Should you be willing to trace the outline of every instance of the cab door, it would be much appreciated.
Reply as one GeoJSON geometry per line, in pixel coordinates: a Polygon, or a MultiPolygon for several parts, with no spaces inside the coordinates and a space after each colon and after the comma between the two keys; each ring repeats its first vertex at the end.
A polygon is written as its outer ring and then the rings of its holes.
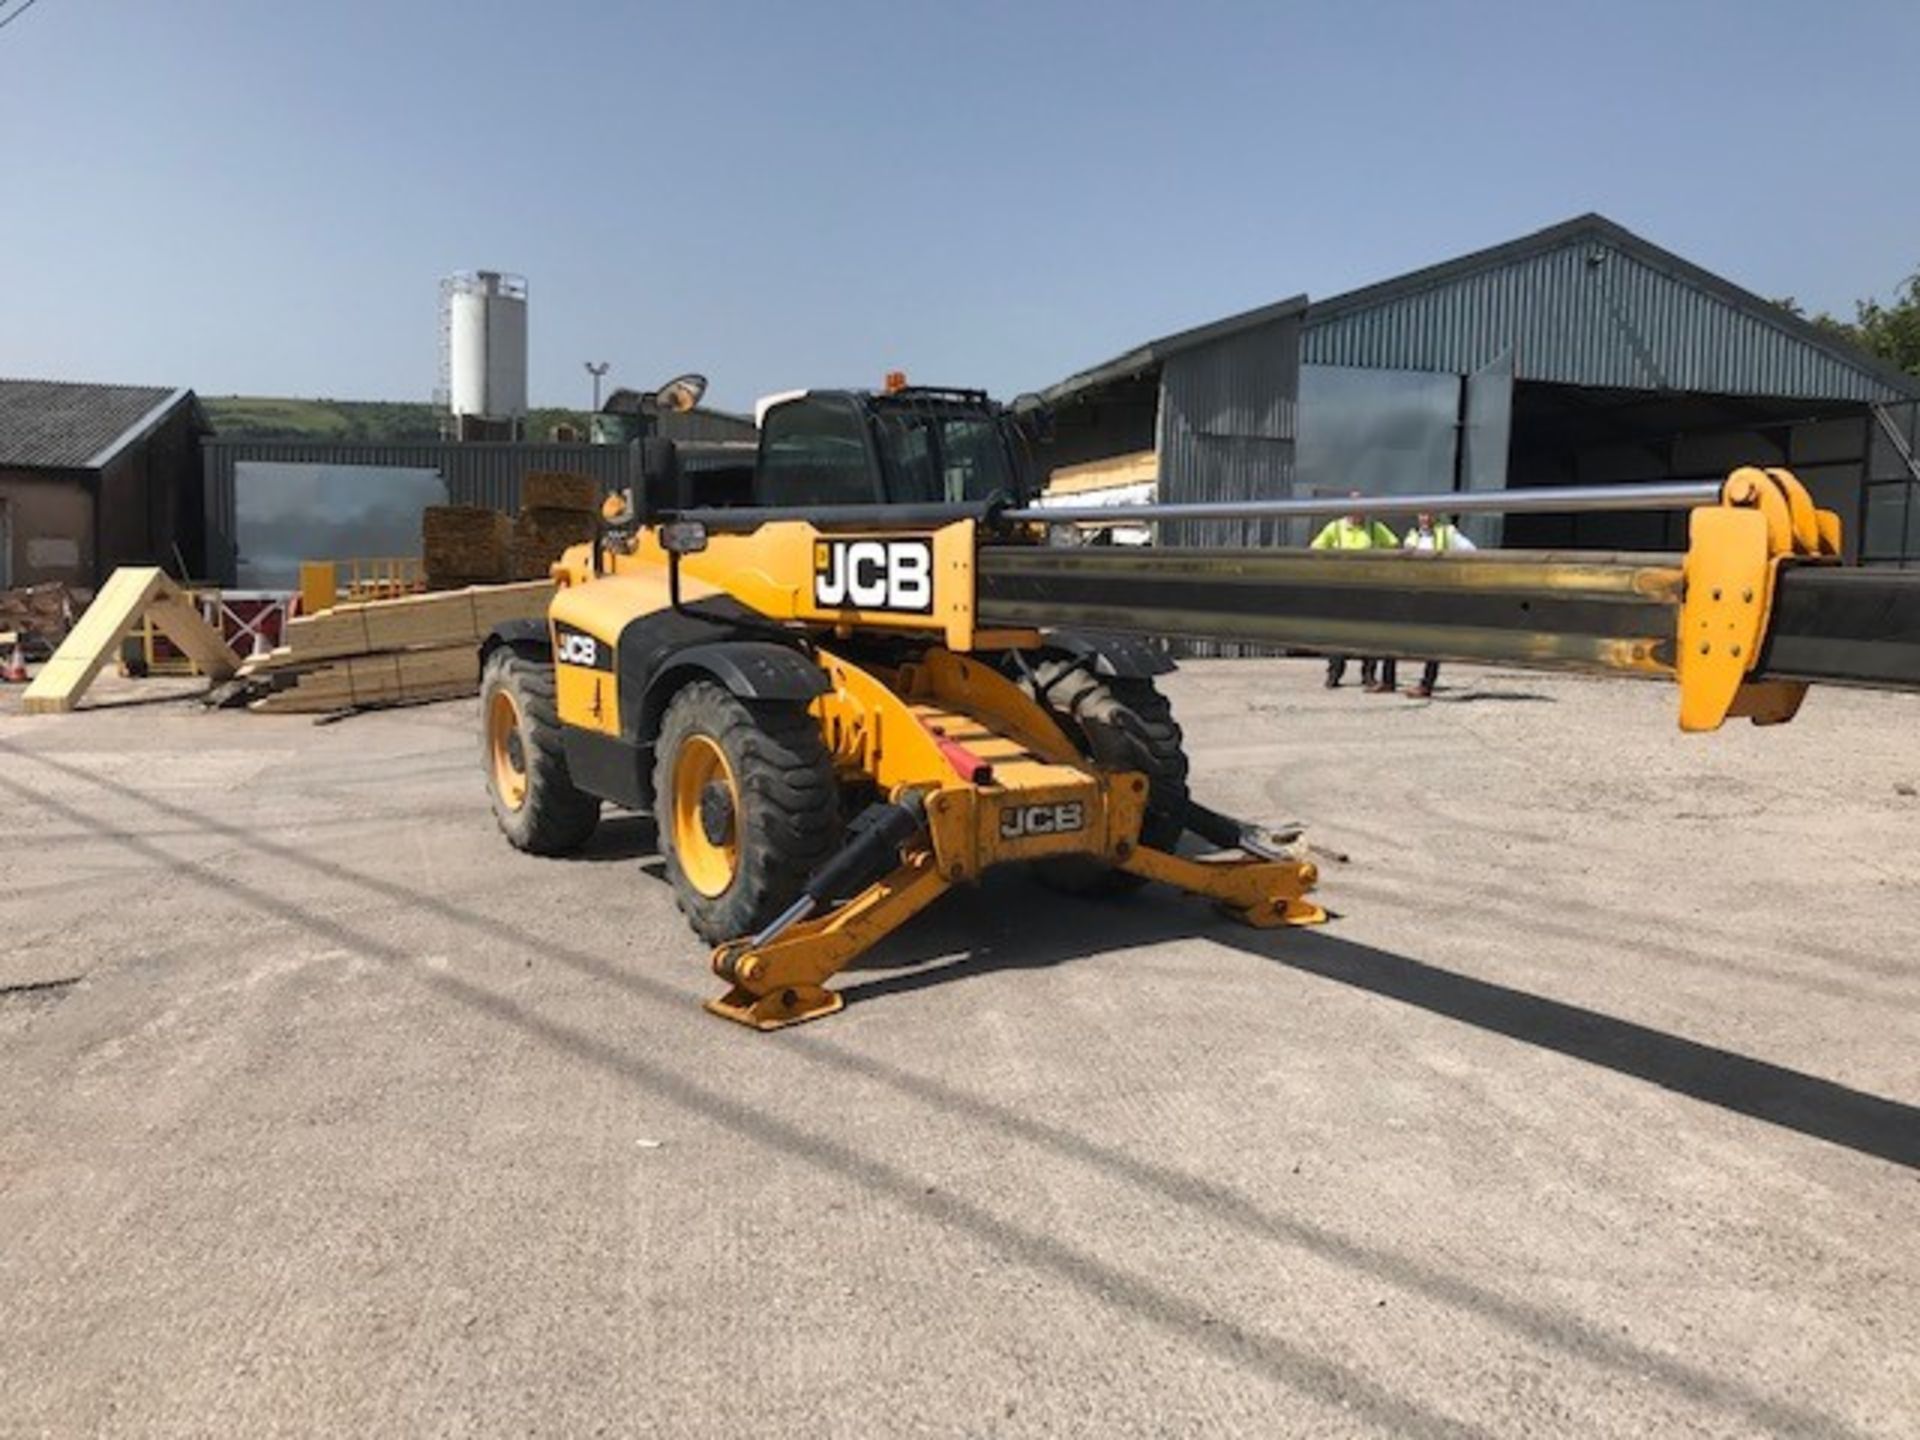
{"type": "Polygon", "coordinates": [[[758,506],[803,507],[880,504],[885,500],[878,459],[865,415],[850,395],[831,393],[811,394],[773,406],[763,417],[753,499],[758,506]]]}

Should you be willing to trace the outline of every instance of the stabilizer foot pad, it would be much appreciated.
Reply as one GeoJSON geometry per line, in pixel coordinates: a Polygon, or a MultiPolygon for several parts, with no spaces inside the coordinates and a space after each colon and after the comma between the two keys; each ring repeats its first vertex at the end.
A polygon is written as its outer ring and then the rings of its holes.
{"type": "Polygon", "coordinates": [[[1328,912],[1321,906],[1301,898],[1284,898],[1244,910],[1224,905],[1220,907],[1222,913],[1239,922],[1257,928],[1275,928],[1316,925],[1326,923],[1329,918],[1328,912]]]}
{"type": "Polygon", "coordinates": [[[838,993],[813,985],[792,985],[761,996],[736,985],[721,997],[704,1002],[709,1013],[762,1031],[771,1031],[833,1014],[843,1008],[844,1000],[838,993]]]}

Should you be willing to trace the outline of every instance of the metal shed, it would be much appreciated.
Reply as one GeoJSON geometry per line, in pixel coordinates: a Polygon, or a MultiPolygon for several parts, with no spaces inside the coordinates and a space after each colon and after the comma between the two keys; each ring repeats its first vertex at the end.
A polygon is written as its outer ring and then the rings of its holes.
{"type": "MultiPolygon", "coordinates": [[[[1487,249],[1303,307],[1296,299],[1157,341],[1044,391],[1059,416],[1056,445],[1046,458],[1054,490],[1079,494],[1157,474],[1161,498],[1479,490],[1537,485],[1719,478],[1737,464],[1791,465],[1845,522],[1851,556],[1872,563],[1920,564],[1920,468],[1913,460],[1920,384],[1773,304],[1593,213],[1487,249]]],[[[1677,516],[1615,514],[1474,521],[1482,541],[1524,546],[1671,549],[1682,543],[1677,516]]],[[[1277,538],[1218,526],[1163,539],[1216,544],[1277,538]]],[[[1305,540],[1304,525],[1277,539],[1305,540]]]]}
{"type": "Polygon", "coordinates": [[[177,571],[203,562],[199,447],[208,422],[194,393],[182,388],[0,379],[0,588],[55,580],[83,587],[97,586],[119,564],[158,564],[177,571]]]}
{"type": "MultiPolygon", "coordinates": [[[[1221,500],[1290,494],[1294,479],[1300,327],[1308,302],[1300,296],[1153,341],[1054,385],[1039,397],[1052,411],[1052,439],[1043,458],[1055,493],[1084,494],[1108,488],[1139,468],[1143,456],[1152,454],[1161,499],[1221,500]]],[[[1164,537],[1169,543],[1222,545],[1263,543],[1275,539],[1270,522],[1211,521],[1170,524],[1164,537]]]]}
{"type": "Polygon", "coordinates": [[[1587,214],[1515,240],[1315,303],[1303,335],[1302,361],[1308,364],[1471,373],[1511,353],[1517,380],[1630,390],[1870,401],[1900,400],[1916,394],[1916,383],[1789,312],[1657,246],[1598,214],[1587,214]]]}
{"type": "MultiPolygon", "coordinates": [[[[1824,504],[1842,513],[1854,558],[1899,559],[1905,546],[1886,529],[1884,499],[1869,507],[1868,473],[1877,434],[1900,423],[1887,408],[1920,396],[1920,384],[1783,309],[1594,213],[1503,244],[1313,304],[1302,332],[1301,475],[1306,486],[1395,491],[1717,478],[1743,462],[1793,466],[1824,504]]],[[[1518,545],[1678,549],[1682,516],[1595,515],[1482,522],[1480,538],[1518,545]]]]}

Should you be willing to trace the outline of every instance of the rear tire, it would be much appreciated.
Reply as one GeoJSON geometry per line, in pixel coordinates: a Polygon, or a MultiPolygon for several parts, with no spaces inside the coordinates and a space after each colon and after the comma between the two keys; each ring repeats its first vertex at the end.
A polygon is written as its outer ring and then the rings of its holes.
{"type": "Polygon", "coordinates": [[[500,829],[517,849],[539,855],[563,855],[579,849],[593,835],[600,813],[600,799],[578,789],[570,778],[557,709],[552,665],[504,646],[488,656],[481,683],[482,750],[489,796],[500,829]]]}
{"type": "MultiPolygon", "coordinates": [[[[1051,658],[1036,665],[1022,688],[1039,700],[1086,756],[1104,769],[1141,771],[1149,781],[1148,805],[1139,839],[1144,846],[1168,852],[1175,850],[1185,829],[1189,769],[1181,731],[1170,704],[1148,677],[1103,677],[1092,674],[1082,662],[1051,658]]],[[[1036,873],[1047,886],[1066,893],[1099,896],[1124,894],[1146,883],[1144,878],[1078,855],[1036,862],[1036,873]]]]}
{"type": "Polygon", "coordinates": [[[835,852],[842,830],[835,774],[816,721],[802,705],[743,701],[713,682],[696,680],[678,692],[667,707],[656,747],[654,793],[660,843],[676,902],[699,937],[714,944],[756,933],[796,900],[809,876],[835,852]]]}

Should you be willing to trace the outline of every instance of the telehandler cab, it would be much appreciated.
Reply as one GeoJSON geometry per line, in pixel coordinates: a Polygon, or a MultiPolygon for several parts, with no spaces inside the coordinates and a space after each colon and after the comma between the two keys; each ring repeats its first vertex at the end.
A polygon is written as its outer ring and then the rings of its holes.
{"type": "MultiPolygon", "coordinates": [[[[1682,727],[1709,730],[1733,714],[1768,723],[1791,718],[1810,680],[1920,689],[1920,577],[1839,569],[1839,526],[1786,471],[1739,470],[1724,484],[1399,497],[1368,501],[1374,511],[1694,507],[1688,556],[1376,555],[1289,551],[1047,546],[1049,525],[1328,512],[1346,501],[1273,500],[1080,511],[1033,506],[1025,426],[980,392],[891,386],[887,392],[806,391],[765,402],[753,462],[652,438],[637,442],[638,483],[611,498],[597,539],[564,555],[547,619],[500,626],[482,646],[484,757],[493,811],[512,844],[536,854],[565,854],[590,838],[604,802],[653,815],[673,895],[730,989],[707,1008],[763,1030],[824,1016],[843,1004],[826,980],[941,894],[1004,862],[1031,862],[1048,885],[1108,895],[1154,880],[1211,900],[1244,924],[1274,926],[1319,923],[1315,868],[1282,837],[1203,807],[1189,795],[1181,730],[1154,680],[1173,667],[1156,640],[1176,635],[1669,677],[1680,682],[1682,727]],[[1182,853],[1189,833],[1211,851],[1182,853]]],[[[676,381],[659,403],[691,406],[700,386],[676,381]]]]}

